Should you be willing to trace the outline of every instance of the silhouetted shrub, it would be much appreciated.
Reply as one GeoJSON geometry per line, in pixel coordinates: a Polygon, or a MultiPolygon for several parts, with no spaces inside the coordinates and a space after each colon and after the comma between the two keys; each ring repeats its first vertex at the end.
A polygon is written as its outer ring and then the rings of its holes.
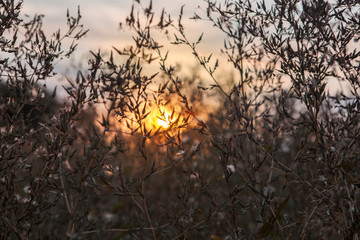
{"type": "Polygon", "coordinates": [[[79,22],[80,12],[76,18],[67,16],[69,31],[63,36],[59,31],[49,40],[41,30],[41,15],[28,22],[19,18],[20,4],[10,1],[1,2],[0,47],[7,58],[1,59],[0,118],[1,131],[0,142],[0,237],[6,239],[44,239],[48,238],[95,239],[353,239],[359,239],[359,158],[360,154],[359,95],[360,53],[356,48],[360,35],[360,4],[356,1],[261,1],[226,1],[222,3],[207,0],[205,16],[195,13],[193,20],[208,20],[225,35],[223,54],[234,69],[233,75],[218,74],[219,62],[210,55],[205,57],[197,50],[202,41],[202,34],[191,40],[182,21],[183,8],[176,21],[164,11],[156,17],[150,1],[147,6],[137,1],[122,26],[133,33],[134,45],[122,48],[115,46],[108,55],[92,50],[87,73],[81,72],[64,87],[68,96],[68,103],[62,106],[55,101],[56,90],[48,92],[42,85],[53,76],[53,65],[56,60],[75,51],[75,41],[67,52],[61,50],[61,42],[69,38],[79,39],[85,32],[79,22]],[[168,53],[152,35],[155,30],[165,34],[174,33],[173,45],[186,45],[199,63],[199,69],[184,77],[179,66],[173,66],[167,62],[168,53]],[[197,72],[200,68],[207,73],[208,79],[202,79],[197,72]],[[344,87],[334,92],[335,82],[344,87]],[[26,33],[18,39],[18,29],[26,33]],[[219,104],[211,107],[213,101],[219,104]]]}

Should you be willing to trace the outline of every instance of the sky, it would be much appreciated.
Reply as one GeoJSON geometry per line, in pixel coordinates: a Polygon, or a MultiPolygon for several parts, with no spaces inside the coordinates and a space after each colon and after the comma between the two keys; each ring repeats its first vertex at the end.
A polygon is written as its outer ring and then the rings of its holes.
{"type": "MultiPolygon", "coordinates": [[[[89,51],[96,51],[100,49],[104,52],[108,52],[114,47],[122,49],[132,43],[132,34],[128,30],[119,30],[119,23],[124,22],[130,11],[132,5],[137,3],[133,0],[24,0],[22,13],[32,16],[36,14],[44,14],[44,29],[48,37],[58,29],[66,30],[66,14],[68,8],[71,15],[75,16],[79,5],[82,17],[82,23],[86,29],[91,29],[88,33],[79,43],[77,50],[71,59],[62,61],[55,66],[55,71],[63,76],[74,77],[77,70],[87,70],[87,60],[90,56],[89,51]]],[[[224,35],[210,23],[206,21],[198,21],[190,20],[194,12],[201,16],[207,15],[204,9],[206,9],[205,1],[201,0],[153,0],[153,7],[155,15],[159,17],[163,8],[176,20],[182,5],[184,5],[184,13],[183,22],[188,38],[195,42],[202,33],[204,34],[202,43],[199,47],[200,53],[206,56],[213,52],[214,58],[220,58],[220,69],[227,71],[232,71],[232,65],[226,61],[225,56],[220,53],[224,42],[224,35]]],[[[165,46],[163,50],[165,52],[169,49],[169,63],[179,63],[183,65],[185,69],[191,69],[196,62],[189,47],[180,46],[173,46],[168,43],[174,40],[173,35],[165,36],[160,34],[155,36],[161,45],[165,46]]],[[[330,83],[330,90],[334,92],[340,87],[336,84],[330,83]]],[[[206,79],[211,83],[210,77],[203,72],[201,75],[206,79]]],[[[147,6],[149,2],[148,0],[142,0],[142,5],[147,6]]],[[[156,73],[159,69],[156,65],[154,70],[156,73]]]]}
{"type": "MultiPolygon", "coordinates": [[[[78,49],[70,61],[76,65],[88,56],[90,51],[97,51],[98,48],[104,51],[109,51],[114,47],[121,49],[132,42],[131,36],[131,32],[119,29],[119,23],[124,22],[130,11],[132,4],[137,4],[132,0],[50,0],[24,0],[22,13],[32,16],[36,14],[44,14],[44,29],[48,37],[59,28],[66,30],[66,18],[67,8],[71,15],[75,16],[79,5],[82,17],[82,22],[85,28],[90,30],[86,36],[79,43],[78,49]]],[[[184,10],[184,21],[185,29],[190,38],[196,41],[200,34],[204,32],[203,43],[200,47],[201,53],[208,54],[213,52],[220,57],[220,49],[223,43],[223,37],[219,30],[214,30],[209,22],[201,21],[195,22],[189,19],[195,11],[198,13],[204,13],[205,6],[203,0],[153,0],[153,7],[155,14],[159,17],[163,8],[176,20],[182,5],[185,5],[184,10]],[[212,31],[205,31],[210,28],[212,31]]],[[[189,66],[195,63],[194,59],[189,48],[169,46],[169,37],[159,34],[157,37],[167,50],[170,50],[169,59],[172,63],[179,62],[189,66]]],[[[69,65],[67,61],[62,61],[55,69],[61,73],[70,73],[69,65]]],[[[147,6],[149,1],[143,1],[142,5],[147,6]]],[[[174,38],[171,34],[170,38],[174,38]]]]}

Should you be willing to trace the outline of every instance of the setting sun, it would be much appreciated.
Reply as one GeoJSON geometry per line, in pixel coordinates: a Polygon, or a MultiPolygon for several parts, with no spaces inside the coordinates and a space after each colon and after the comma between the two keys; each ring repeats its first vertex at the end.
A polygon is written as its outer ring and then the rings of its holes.
{"type": "Polygon", "coordinates": [[[175,121],[175,116],[173,116],[171,117],[172,114],[169,112],[165,110],[160,110],[158,115],[155,117],[157,117],[156,122],[157,127],[161,127],[165,128],[165,129],[170,127],[172,122],[175,121]]]}

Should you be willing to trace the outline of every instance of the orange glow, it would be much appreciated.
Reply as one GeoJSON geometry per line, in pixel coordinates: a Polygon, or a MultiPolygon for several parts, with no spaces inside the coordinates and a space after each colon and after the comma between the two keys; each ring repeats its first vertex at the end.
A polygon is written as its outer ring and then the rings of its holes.
{"type": "Polygon", "coordinates": [[[156,124],[155,124],[157,128],[159,127],[163,127],[165,129],[169,128],[174,121],[176,120],[175,116],[173,116],[171,118],[172,113],[165,110],[161,110],[160,108],[159,113],[156,117],[156,124]]]}
{"type": "MultiPolygon", "coordinates": [[[[133,112],[126,113],[126,117],[121,116],[115,114],[115,118],[110,119],[114,122],[110,123],[113,127],[116,133],[117,130],[127,134],[132,134],[136,132],[145,134],[151,132],[149,136],[158,135],[165,132],[169,133],[174,130],[178,129],[178,127],[183,128],[185,125],[185,119],[181,112],[182,111],[181,107],[177,105],[169,106],[157,106],[154,104],[148,104],[142,115],[147,117],[141,119],[140,121],[141,127],[133,112]]],[[[99,120],[96,122],[101,122],[102,120],[99,116],[99,120]]],[[[113,136],[109,130],[109,135],[113,136]]]]}

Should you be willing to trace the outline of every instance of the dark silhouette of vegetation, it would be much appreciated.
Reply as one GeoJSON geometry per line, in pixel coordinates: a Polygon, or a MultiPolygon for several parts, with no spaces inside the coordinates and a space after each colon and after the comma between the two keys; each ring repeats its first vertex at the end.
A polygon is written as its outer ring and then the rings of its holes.
{"type": "Polygon", "coordinates": [[[360,218],[359,207],[360,182],[359,169],[360,143],[359,106],[360,52],[356,49],[360,35],[360,5],[357,1],[291,0],[268,3],[264,1],[232,1],[218,2],[207,0],[204,16],[194,13],[193,21],[208,21],[223,33],[225,39],[222,51],[235,73],[227,77],[218,74],[219,61],[198,51],[203,35],[189,36],[183,23],[183,7],[177,19],[163,13],[153,13],[152,3],[136,2],[122,26],[133,33],[134,45],[122,48],[115,45],[109,55],[92,50],[87,72],[80,72],[64,86],[69,101],[62,106],[56,99],[56,89],[48,91],[45,84],[54,74],[54,63],[75,52],[76,42],[87,32],[80,23],[80,10],[75,18],[67,14],[68,29],[63,36],[59,29],[49,39],[41,29],[42,16],[35,16],[30,22],[20,18],[21,1],[0,1],[0,79],[0,239],[273,239],[359,239],[360,218]],[[173,66],[167,62],[168,51],[152,36],[154,31],[174,34],[171,44],[187,46],[200,66],[185,78],[180,66],[173,66]],[[63,41],[73,41],[68,50],[62,50],[63,41]],[[205,70],[208,79],[202,79],[196,71],[205,70]],[[343,87],[334,92],[334,81],[343,87]],[[145,74],[143,69],[148,67],[154,74],[145,74]],[[220,107],[210,106],[214,99],[220,107]]]}

